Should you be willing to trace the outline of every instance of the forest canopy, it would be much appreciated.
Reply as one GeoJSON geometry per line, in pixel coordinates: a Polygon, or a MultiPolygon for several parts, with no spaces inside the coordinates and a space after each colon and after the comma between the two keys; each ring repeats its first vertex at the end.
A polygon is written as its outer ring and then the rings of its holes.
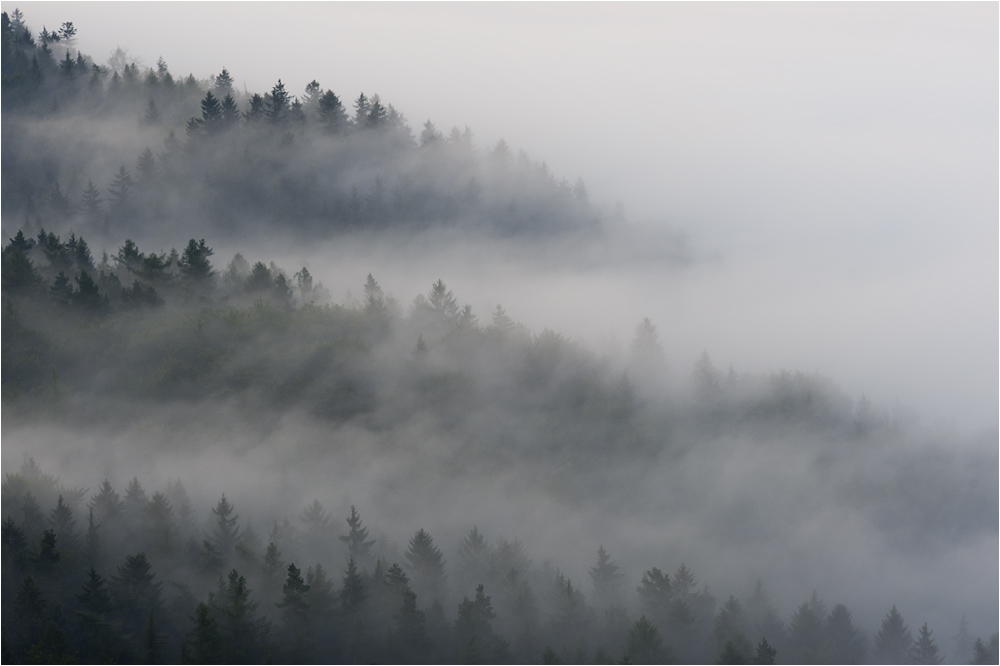
{"type": "MultiPolygon", "coordinates": [[[[997,429],[975,434],[925,426],[905,408],[844,389],[820,371],[744,372],[716,361],[706,348],[689,364],[666,333],[677,323],[643,316],[622,323],[627,338],[599,350],[562,330],[522,323],[536,275],[508,275],[526,284],[522,302],[485,300],[443,263],[431,277],[398,279],[398,257],[465,255],[476,268],[488,254],[529,254],[555,264],[577,249],[587,270],[599,269],[619,247],[609,241],[625,222],[621,206],[591,200],[582,178],[571,182],[504,141],[478,147],[472,129],[414,122],[377,94],[350,95],[314,80],[298,93],[277,80],[269,90],[240,91],[227,67],[206,78],[173,73],[164,59],[143,68],[121,47],[104,63],[79,51],[73,23],[35,33],[18,10],[2,13],[2,162],[3,660],[12,662],[358,663],[997,663],[997,429]],[[341,285],[324,266],[289,247],[337,248],[366,267],[341,285]],[[394,295],[381,271],[393,274],[408,292],[394,295]]],[[[628,297],[616,284],[577,296],[602,323],[607,300],[628,297]]],[[[664,259],[685,266],[680,249],[640,247],[615,260],[664,259]]]]}

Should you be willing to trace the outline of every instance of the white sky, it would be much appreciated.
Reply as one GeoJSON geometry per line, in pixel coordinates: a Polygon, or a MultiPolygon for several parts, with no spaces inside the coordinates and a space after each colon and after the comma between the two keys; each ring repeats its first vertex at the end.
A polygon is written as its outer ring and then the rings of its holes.
{"type": "Polygon", "coordinates": [[[631,219],[685,230],[697,248],[722,255],[724,269],[666,302],[649,304],[633,318],[657,313],[665,339],[706,346],[720,365],[756,371],[792,368],[832,375],[847,391],[900,400],[933,417],[986,426],[998,421],[998,114],[998,3],[443,3],[291,3],[3,2],[5,12],[19,6],[35,33],[71,20],[79,30],[79,48],[103,62],[117,44],[150,66],[162,55],[176,78],[191,73],[202,80],[226,67],[249,91],[266,92],[280,77],[294,94],[314,78],[346,100],[375,92],[406,115],[415,131],[428,118],[445,130],[470,125],[481,148],[502,137],[571,181],[581,175],[597,201],[622,200],[631,219]],[[699,323],[664,326],[681,315],[699,323]]]}

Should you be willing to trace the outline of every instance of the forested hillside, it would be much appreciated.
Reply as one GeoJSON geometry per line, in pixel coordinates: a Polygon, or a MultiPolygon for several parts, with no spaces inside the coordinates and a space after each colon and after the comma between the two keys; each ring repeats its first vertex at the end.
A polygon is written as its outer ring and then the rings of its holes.
{"type": "Polygon", "coordinates": [[[122,53],[114,71],[73,49],[75,30],[72,25],[34,38],[19,16],[3,25],[3,208],[5,229],[14,224],[59,230],[134,235],[140,230],[164,226],[179,234],[229,236],[255,230],[316,239],[350,231],[421,230],[434,226],[471,228],[493,235],[548,235],[594,228],[599,214],[591,208],[583,180],[572,185],[521,151],[515,155],[502,139],[483,156],[474,148],[471,128],[438,130],[429,119],[414,131],[403,113],[374,94],[347,100],[313,80],[299,96],[278,81],[269,92],[251,94],[234,89],[232,76],[225,68],[206,82],[190,76],[175,78],[164,61],[143,72],[122,53]]]}
{"type": "MultiPolygon", "coordinates": [[[[120,49],[106,65],[76,50],[73,24],[35,34],[18,11],[2,15],[2,144],[3,660],[12,663],[359,663],[996,663],[997,431],[971,434],[924,426],[907,410],[848,393],[818,372],[718,369],[706,351],[692,367],[680,367],[650,318],[626,323],[631,335],[618,354],[597,352],[566,333],[519,322],[517,301],[481,313],[448,275],[394,298],[375,267],[348,286],[326,284],[290,246],[365,238],[365,249],[402,236],[418,248],[456,238],[510,242],[504,249],[555,255],[581,238],[600,243],[620,216],[530,158],[501,143],[478,149],[469,128],[444,134],[428,120],[416,136],[402,112],[372,94],[347,102],[315,81],[297,96],[277,82],[269,92],[239,91],[225,68],[207,80],[172,75],[164,61],[142,70],[120,49]]],[[[600,296],[588,294],[600,319],[600,296]]]]}

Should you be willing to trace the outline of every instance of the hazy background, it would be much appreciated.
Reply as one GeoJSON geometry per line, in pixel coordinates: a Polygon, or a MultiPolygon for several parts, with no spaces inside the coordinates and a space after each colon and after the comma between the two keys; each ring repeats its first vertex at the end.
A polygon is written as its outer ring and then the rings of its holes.
{"type": "MultiPolygon", "coordinates": [[[[558,281],[534,286],[539,311],[521,313],[528,325],[555,327],[587,340],[631,336],[631,324],[647,314],[659,324],[666,345],[683,351],[682,366],[707,347],[718,365],[751,372],[793,368],[830,374],[852,394],[866,393],[883,402],[898,400],[932,421],[941,419],[976,428],[998,422],[998,134],[998,8],[992,3],[791,4],[281,3],[26,3],[2,3],[6,11],[19,6],[35,30],[72,20],[79,30],[79,48],[101,62],[119,44],[150,67],[163,55],[176,77],[192,72],[200,80],[227,67],[241,88],[264,93],[280,78],[298,95],[313,77],[346,99],[376,92],[406,114],[415,130],[429,117],[441,129],[470,125],[482,150],[500,138],[548,163],[558,177],[583,177],[594,201],[623,201],[629,220],[684,231],[695,251],[717,260],[677,280],[640,281],[635,299],[604,301],[611,309],[597,322],[579,291],[569,297],[558,281]]],[[[427,284],[387,286],[407,301],[427,284]]],[[[438,273],[459,288],[459,272],[437,263],[438,273]]]]}
{"type": "MultiPolygon", "coordinates": [[[[939,470],[938,450],[995,451],[998,416],[998,8],[996,4],[688,4],[2,3],[6,12],[18,6],[35,32],[72,20],[79,31],[78,47],[101,63],[118,44],[150,67],[163,55],[175,77],[205,78],[227,67],[243,90],[266,93],[280,77],[294,95],[314,78],[350,103],[360,92],[375,93],[407,115],[415,132],[429,118],[442,130],[470,125],[482,152],[502,137],[572,182],[580,175],[598,204],[622,202],[630,226],[613,230],[614,243],[598,249],[573,239],[535,246],[434,231],[413,240],[341,238],[303,247],[282,246],[279,232],[230,244],[207,236],[220,271],[238,250],[251,261],[272,259],[291,273],[305,262],[339,302],[358,296],[368,271],[405,306],[440,277],[486,323],[496,303],[537,332],[549,327],[606,352],[623,354],[637,322],[649,315],[658,326],[671,374],[684,377],[705,349],[718,367],[750,374],[790,369],[830,376],[853,402],[864,392],[885,408],[898,400],[930,425],[904,444],[921,469],[939,470]]],[[[821,466],[801,432],[748,449],[735,440],[642,470],[622,469],[618,493],[602,493],[578,511],[546,502],[565,479],[461,473],[424,495],[399,480],[415,470],[410,457],[373,466],[365,432],[299,423],[293,413],[269,431],[231,427],[237,417],[200,406],[165,405],[179,424],[192,423],[179,437],[156,418],[85,433],[49,425],[25,427],[3,447],[5,472],[30,451],[49,469],[110,478],[120,488],[139,469],[150,488],[182,475],[202,510],[214,502],[220,467],[231,470],[229,495],[246,514],[280,513],[318,497],[340,518],[356,502],[371,525],[398,541],[405,538],[413,507],[436,519],[435,538],[454,545],[475,521],[491,536],[523,537],[535,558],[558,557],[567,544],[581,556],[569,564],[573,578],[585,581],[596,541],[627,544],[613,553],[635,580],[643,568],[698,560],[697,575],[720,594],[741,593],[761,575],[787,612],[816,587],[828,601],[858,603],[865,627],[875,627],[889,602],[923,610],[944,644],[960,611],[986,618],[974,631],[995,627],[996,532],[959,544],[927,535],[928,543],[892,543],[896,515],[924,517],[912,497],[932,503],[927,480],[907,477],[874,499],[855,492],[867,473],[901,468],[893,450],[847,456],[843,467],[821,466]],[[173,442],[221,442],[196,458],[153,453],[173,442]],[[316,442],[344,448],[318,462],[296,454],[316,442]],[[528,519],[514,528],[496,506],[528,519]],[[898,508],[871,519],[869,506],[898,508]],[[636,507],[629,520],[619,521],[622,506],[636,507]]],[[[399,440],[424,444],[410,455],[446,459],[459,442],[432,439],[419,423],[399,440]]],[[[995,458],[955,455],[971,466],[940,477],[976,480],[995,458]]],[[[138,241],[147,252],[185,243],[168,229],[138,241]]],[[[940,498],[980,498],[949,486],[933,489],[940,498]]]]}

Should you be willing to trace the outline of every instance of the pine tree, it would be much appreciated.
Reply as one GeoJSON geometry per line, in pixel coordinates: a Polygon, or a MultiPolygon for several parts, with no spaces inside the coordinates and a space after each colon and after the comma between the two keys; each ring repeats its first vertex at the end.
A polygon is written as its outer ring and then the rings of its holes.
{"type": "Polygon", "coordinates": [[[85,611],[100,615],[107,614],[111,608],[111,596],[104,580],[92,566],[88,571],[87,577],[81,594],[76,596],[85,611]]]}
{"type": "Polygon", "coordinates": [[[766,638],[762,638],[761,642],[757,645],[754,662],[755,664],[766,665],[770,665],[775,663],[777,652],[777,650],[769,644],[766,638]]]}
{"type": "Polygon", "coordinates": [[[11,617],[11,644],[18,661],[22,661],[28,649],[40,639],[46,623],[46,609],[47,605],[41,591],[32,576],[26,575],[22,580],[14,596],[11,617]]]}
{"type": "Polygon", "coordinates": [[[451,323],[456,320],[458,313],[458,306],[456,300],[450,289],[449,291],[443,281],[440,279],[433,284],[428,299],[432,313],[439,321],[451,323]]]}
{"type": "Polygon", "coordinates": [[[991,650],[981,638],[977,638],[973,647],[973,657],[971,663],[977,665],[997,664],[997,658],[993,655],[991,650]]]}
{"type": "Polygon", "coordinates": [[[50,207],[57,215],[66,216],[71,212],[71,206],[67,196],[60,186],[58,182],[55,182],[50,189],[47,199],[50,207]]]}
{"type": "Polygon", "coordinates": [[[257,615],[258,603],[251,599],[251,591],[248,587],[246,580],[236,569],[232,569],[225,581],[220,580],[217,592],[210,599],[213,613],[218,619],[221,637],[222,657],[220,663],[261,663],[266,657],[266,643],[269,626],[267,619],[257,615]]]}
{"type": "Polygon", "coordinates": [[[593,582],[595,606],[599,609],[604,609],[619,602],[620,592],[624,577],[615,563],[611,560],[610,556],[601,544],[598,553],[598,563],[588,571],[593,582]]]}
{"type": "Polygon", "coordinates": [[[122,210],[126,203],[130,200],[134,184],[131,174],[123,163],[116,173],[111,184],[108,189],[111,198],[110,203],[112,211],[118,211],[122,210]]]}
{"type": "Polygon", "coordinates": [[[345,614],[351,615],[357,613],[361,606],[367,596],[362,576],[358,570],[356,561],[353,556],[349,558],[347,568],[343,580],[343,587],[340,594],[341,606],[345,614]]]}
{"type": "Polygon", "coordinates": [[[114,522],[120,519],[124,512],[124,504],[117,492],[114,490],[109,481],[105,479],[100,486],[98,491],[90,501],[89,506],[95,513],[99,523],[114,522]]]}
{"type": "Polygon", "coordinates": [[[824,633],[821,621],[809,603],[802,603],[791,618],[789,629],[789,655],[792,661],[798,663],[821,663],[823,656],[824,633]]]}
{"type": "Polygon", "coordinates": [[[752,645],[746,640],[747,624],[743,606],[734,596],[730,595],[729,599],[724,603],[714,620],[712,638],[717,652],[725,651],[727,643],[732,642],[735,647],[739,649],[740,653],[748,655],[752,652],[752,645]],[[743,637],[738,641],[737,636],[743,637]]]}
{"type": "Polygon", "coordinates": [[[907,663],[911,646],[913,642],[911,635],[895,605],[894,604],[887,615],[883,620],[880,629],[876,636],[873,656],[878,662],[888,664],[902,664],[907,663]]]}
{"type": "Polygon", "coordinates": [[[50,512],[49,523],[53,529],[59,542],[61,543],[64,549],[73,550],[77,549],[77,544],[78,536],[75,529],[76,521],[73,517],[73,513],[72,509],[64,500],[62,494],[60,494],[55,508],[50,512]]]}
{"type": "Polygon", "coordinates": [[[215,252],[206,246],[204,239],[197,242],[191,238],[179,261],[179,265],[182,276],[193,283],[202,284],[206,282],[215,274],[208,259],[215,252]]]}
{"type": "Polygon", "coordinates": [[[155,664],[160,662],[164,639],[155,622],[152,611],[148,616],[145,629],[143,634],[142,655],[142,663],[149,664],[155,664]]]}
{"type": "Polygon", "coordinates": [[[367,127],[367,121],[370,111],[370,104],[366,95],[362,92],[354,102],[355,113],[354,122],[356,128],[361,129],[367,127]]]}
{"type": "Polygon", "coordinates": [[[445,584],[444,561],[440,550],[434,545],[432,537],[424,530],[420,529],[409,542],[408,548],[404,555],[410,572],[411,584],[418,597],[424,599],[426,603],[435,601],[443,602],[445,598],[445,584]]]}
{"type": "Polygon", "coordinates": [[[319,99],[318,106],[318,111],[320,122],[326,132],[333,134],[342,132],[347,128],[349,120],[341,102],[337,95],[332,91],[327,90],[319,99]]]}
{"type": "Polygon", "coordinates": [[[656,626],[665,626],[669,615],[670,603],[673,592],[669,575],[661,572],[658,568],[654,567],[644,573],[640,585],[637,589],[644,613],[650,617],[656,626]]]}
{"type": "Polygon", "coordinates": [[[136,172],[139,184],[146,184],[152,181],[156,177],[158,170],[155,158],[151,149],[147,146],[140,155],[137,161],[136,168],[136,172]]]}
{"type": "Polygon", "coordinates": [[[249,98],[249,108],[245,113],[245,118],[248,123],[253,124],[257,124],[264,120],[266,116],[266,101],[260,94],[256,93],[249,98]]]}
{"type": "Polygon", "coordinates": [[[160,113],[154,99],[150,98],[148,101],[143,118],[143,123],[147,125],[155,125],[160,121],[161,117],[160,113]]]}
{"type": "Polygon", "coordinates": [[[398,662],[423,663],[428,650],[427,638],[425,625],[426,620],[424,611],[417,609],[416,594],[407,587],[403,592],[402,602],[398,610],[393,614],[393,623],[392,644],[390,652],[390,658],[398,662]]]}
{"type": "Polygon", "coordinates": [[[926,621],[920,629],[918,638],[911,649],[911,655],[912,663],[924,665],[933,665],[940,664],[942,661],[938,654],[938,649],[931,636],[932,632],[928,627],[926,621]]]}
{"type": "Polygon", "coordinates": [[[836,604],[826,619],[826,634],[830,643],[830,658],[834,663],[849,664],[861,664],[865,655],[865,637],[853,626],[851,614],[844,604],[836,604]]]}
{"type": "Polygon", "coordinates": [[[173,508],[169,500],[163,492],[155,492],[145,507],[147,519],[146,524],[147,541],[160,553],[169,553],[174,549],[176,536],[176,527],[174,519],[173,508]]]}
{"type": "Polygon", "coordinates": [[[49,295],[52,302],[58,306],[67,306],[71,303],[73,294],[73,288],[69,278],[63,271],[59,271],[49,289],[49,295]]]}
{"type": "Polygon", "coordinates": [[[194,626],[187,636],[183,646],[184,662],[194,664],[207,664],[222,663],[222,636],[221,631],[209,605],[200,601],[195,610],[195,615],[191,618],[194,626]]]}
{"type": "Polygon", "coordinates": [[[455,625],[455,643],[460,653],[460,660],[464,663],[492,663],[496,649],[492,627],[492,622],[496,616],[489,596],[485,595],[484,586],[480,583],[476,589],[475,598],[470,601],[466,596],[458,608],[458,615],[455,625]]]}
{"type": "Polygon", "coordinates": [[[307,643],[308,635],[308,622],[307,611],[310,605],[307,600],[307,594],[309,587],[302,578],[300,571],[294,564],[288,564],[287,577],[282,589],[284,595],[282,601],[276,605],[284,610],[283,620],[285,631],[285,641],[290,644],[290,651],[289,656],[292,663],[303,663],[311,651],[307,643]]]}
{"type": "Polygon", "coordinates": [[[286,121],[290,98],[280,78],[271,91],[267,106],[266,115],[267,121],[272,124],[278,124],[286,121]]]}
{"type": "Polygon", "coordinates": [[[221,126],[225,129],[230,129],[237,126],[242,116],[235,100],[231,94],[226,94],[222,99],[220,108],[221,112],[221,126]]]}
{"type": "Polygon", "coordinates": [[[142,636],[150,612],[158,614],[162,611],[161,594],[162,583],[154,580],[155,576],[145,554],[141,552],[134,555],[126,555],[125,562],[117,566],[117,574],[110,578],[109,587],[118,618],[132,635],[137,637],[142,636]]]}
{"type": "Polygon", "coordinates": [[[222,497],[212,511],[215,516],[215,523],[210,535],[212,544],[225,562],[232,556],[234,547],[240,535],[240,530],[237,523],[239,516],[233,514],[234,508],[223,493],[222,497]]]}
{"type": "Polygon", "coordinates": [[[471,592],[480,583],[485,581],[489,572],[489,567],[491,555],[491,550],[488,543],[475,525],[470,532],[464,538],[459,547],[457,567],[457,576],[459,588],[456,592],[461,593],[471,592]]]}
{"type": "Polygon", "coordinates": [[[222,107],[218,99],[211,91],[207,91],[205,98],[201,102],[200,107],[202,112],[201,125],[206,133],[210,135],[216,133],[220,128],[222,124],[223,114],[222,107]]]}
{"type": "Polygon", "coordinates": [[[284,564],[281,558],[281,553],[274,541],[269,541],[263,560],[262,567],[265,580],[270,583],[275,583],[283,568],[284,564]]]}
{"type": "Polygon", "coordinates": [[[350,528],[349,534],[338,538],[347,544],[349,558],[353,559],[362,569],[366,569],[374,563],[371,550],[376,540],[368,540],[368,530],[363,524],[356,508],[352,504],[350,517],[346,520],[350,528]]]}
{"type": "Polygon", "coordinates": [[[72,295],[71,300],[74,305],[88,311],[95,313],[100,313],[108,309],[109,303],[107,296],[100,294],[99,288],[97,284],[87,271],[81,270],[79,274],[75,279],[77,286],[72,295]]]}

